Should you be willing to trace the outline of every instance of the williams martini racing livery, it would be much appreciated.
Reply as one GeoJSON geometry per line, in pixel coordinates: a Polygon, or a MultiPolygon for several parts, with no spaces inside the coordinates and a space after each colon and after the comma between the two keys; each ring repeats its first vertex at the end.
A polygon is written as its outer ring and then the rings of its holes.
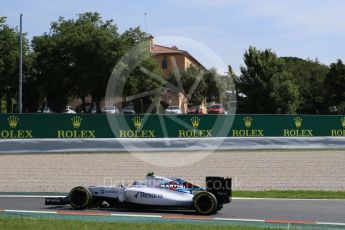
{"type": "Polygon", "coordinates": [[[231,199],[231,178],[215,177],[206,177],[206,188],[202,188],[194,185],[181,179],[175,178],[156,176],[152,174],[148,174],[145,180],[141,181],[135,181],[132,186],[125,187],[123,186],[97,186],[83,187],[79,186],[72,189],[67,197],[61,198],[45,198],[45,205],[65,205],[70,204],[75,209],[82,209],[103,207],[128,208],[158,209],[195,210],[199,213],[207,215],[215,213],[221,209],[225,203],[230,203],[231,199]]]}

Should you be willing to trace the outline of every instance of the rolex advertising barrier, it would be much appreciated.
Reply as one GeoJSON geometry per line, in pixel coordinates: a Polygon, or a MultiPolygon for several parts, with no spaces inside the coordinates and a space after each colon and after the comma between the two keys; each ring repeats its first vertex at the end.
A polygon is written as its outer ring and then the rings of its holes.
{"type": "Polygon", "coordinates": [[[221,141],[218,149],[226,149],[295,148],[345,148],[345,116],[290,115],[114,115],[98,114],[94,115],[78,114],[0,114],[0,152],[21,151],[30,151],[30,147],[38,151],[49,151],[78,150],[87,148],[95,151],[101,147],[106,147],[102,150],[121,150],[123,145],[131,146],[136,145],[139,149],[141,144],[149,144],[149,151],[156,148],[164,148],[165,144],[160,142],[169,138],[169,149],[187,148],[193,145],[194,147],[203,145],[203,149],[214,142],[221,141]],[[203,139],[202,144],[196,145],[195,141],[203,139]]]}

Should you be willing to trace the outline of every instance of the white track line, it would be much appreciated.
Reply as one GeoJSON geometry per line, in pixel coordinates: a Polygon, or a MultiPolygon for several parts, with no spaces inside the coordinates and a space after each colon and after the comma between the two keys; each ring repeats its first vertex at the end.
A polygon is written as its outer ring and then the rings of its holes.
{"type": "Polygon", "coordinates": [[[265,220],[257,219],[244,219],[228,218],[213,218],[214,220],[227,221],[236,221],[251,222],[265,222],[265,220]]]}
{"type": "Polygon", "coordinates": [[[39,211],[23,210],[4,210],[4,212],[20,213],[29,213],[44,214],[58,214],[57,211],[39,211]]]}
{"type": "Polygon", "coordinates": [[[162,218],[162,216],[160,215],[148,215],[132,214],[123,214],[111,213],[111,216],[127,217],[138,217],[153,218],[162,218]]]}
{"type": "MultiPolygon", "coordinates": [[[[3,210],[3,212],[18,213],[27,213],[44,214],[57,214],[64,215],[63,213],[61,214],[56,211],[41,211],[23,210],[3,210]]],[[[112,213],[109,215],[113,216],[124,217],[136,217],[153,218],[162,218],[162,216],[160,215],[152,215],[130,214],[126,214],[112,213]]],[[[78,214],[79,216],[79,213],[78,214]]]]}
{"type": "MultiPolygon", "coordinates": [[[[44,214],[51,214],[66,215],[64,214],[60,214],[56,211],[42,211],[22,210],[2,210],[3,212],[12,213],[25,213],[44,214]]],[[[159,215],[149,215],[131,214],[127,214],[111,213],[110,216],[119,217],[134,217],[153,218],[163,218],[163,216],[159,215]]],[[[252,222],[266,222],[266,220],[258,219],[246,219],[226,218],[213,218],[209,220],[228,221],[233,221],[252,222]]],[[[345,226],[345,223],[341,223],[323,222],[315,222],[316,225],[322,225],[341,226],[345,226]]]]}
{"type": "Polygon", "coordinates": [[[316,224],[321,225],[332,225],[345,226],[345,223],[337,223],[323,222],[316,222],[316,224]]]}
{"type": "Polygon", "coordinates": [[[345,199],[307,199],[289,198],[259,198],[241,197],[233,197],[230,199],[237,200],[261,200],[266,201],[264,200],[271,201],[345,201],[345,199]]]}

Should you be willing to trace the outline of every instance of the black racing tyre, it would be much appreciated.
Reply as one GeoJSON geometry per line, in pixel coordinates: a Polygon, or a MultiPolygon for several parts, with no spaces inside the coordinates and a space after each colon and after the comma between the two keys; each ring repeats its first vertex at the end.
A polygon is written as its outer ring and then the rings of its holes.
{"type": "Polygon", "coordinates": [[[92,196],[90,192],[87,188],[79,186],[72,189],[69,194],[70,205],[75,209],[77,209],[79,210],[88,208],[93,202],[92,201],[92,196]]]}
{"type": "Polygon", "coordinates": [[[218,202],[215,196],[211,193],[207,191],[202,191],[198,193],[193,197],[194,205],[195,208],[198,213],[208,215],[216,213],[218,210],[218,206],[219,208],[218,202]]]}

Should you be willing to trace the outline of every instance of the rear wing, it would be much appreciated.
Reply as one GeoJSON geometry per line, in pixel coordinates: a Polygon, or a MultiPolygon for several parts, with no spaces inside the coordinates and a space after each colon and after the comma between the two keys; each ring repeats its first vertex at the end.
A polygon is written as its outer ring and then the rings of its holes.
{"type": "Polygon", "coordinates": [[[232,192],[232,178],[216,177],[206,177],[206,190],[213,194],[217,199],[220,204],[226,203],[230,203],[231,202],[232,192]]]}

